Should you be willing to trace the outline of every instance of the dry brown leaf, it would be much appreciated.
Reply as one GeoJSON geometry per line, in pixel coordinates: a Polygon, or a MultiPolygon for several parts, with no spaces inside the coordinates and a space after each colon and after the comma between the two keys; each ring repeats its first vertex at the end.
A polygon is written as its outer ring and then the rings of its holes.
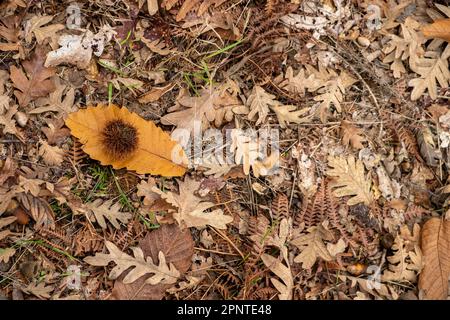
{"type": "Polygon", "coordinates": [[[64,127],[64,120],[61,116],[61,118],[54,118],[47,121],[47,123],[48,127],[43,127],[41,130],[45,135],[47,138],[47,142],[51,145],[61,145],[61,144],[66,138],[70,136],[70,131],[68,128],[64,127]]]}
{"type": "Polygon", "coordinates": [[[139,185],[138,183],[137,190],[137,196],[141,197],[145,197],[143,201],[144,205],[149,206],[153,204],[155,200],[160,199],[160,195],[153,191],[152,192],[152,188],[156,186],[156,183],[154,178],[149,176],[148,181],[142,180],[139,185]]]}
{"type": "MultiPolygon", "coordinates": [[[[0,263],[8,263],[9,259],[16,253],[16,250],[13,248],[0,248],[0,263]]],[[[0,234],[1,236],[1,231],[0,234]]]]}
{"type": "Polygon", "coordinates": [[[427,90],[432,100],[437,99],[438,95],[437,83],[443,88],[447,88],[450,83],[450,73],[448,59],[450,56],[450,42],[442,53],[435,51],[427,51],[423,57],[416,57],[410,61],[410,68],[416,73],[420,75],[420,78],[411,79],[408,83],[409,87],[413,87],[411,94],[411,100],[418,100],[427,90]]]}
{"type": "Polygon", "coordinates": [[[158,265],[154,264],[153,260],[150,256],[144,257],[144,254],[141,248],[137,247],[132,249],[134,257],[122,252],[116,245],[109,241],[105,241],[105,245],[110,254],[98,253],[94,256],[87,257],[83,260],[89,264],[95,266],[107,266],[110,262],[114,262],[116,265],[110,272],[109,277],[114,280],[118,278],[122,273],[131,268],[133,268],[128,272],[123,281],[126,284],[132,283],[141,277],[148,274],[154,274],[144,282],[154,285],[161,283],[162,284],[174,284],[180,276],[180,272],[175,267],[172,263],[166,264],[166,259],[163,252],[159,250],[158,257],[159,262],[158,265]]]}
{"type": "Polygon", "coordinates": [[[25,140],[22,134],[16,127],[16,120],[13,119],[14,115],[17,113],[18,109],[17,105],[14,105],[14,106],[8,109],[4,114],[0,114],[0,125],[4,125],[2,130],[3,134],[7,134],[8,133],[12,134],[16,136],[21,140],[25,140]]]}
{"type": "Polygon", "coordinates": [[[25,293],[34,295],[40,299],[49,299],[50,297],[50,293],[54,290],[54,286],[51,285],[47,286],[45,282],[36,283],[32,282],[28,286],[21,289],[25,293]]]}
{"type": "Polygon", "coordinates": [[[328,165],[333,169],[329,169],[326,174],[334,179],[331,184],[332,188],[335,188],[334,195],[338,197],[351,196],[351,197],[347,202],[348,205],[354,205],[362,202],[367,205],[370,205],[374,199],[371,189],[372,183],[370,177],[365,175],[363,163],[359,160],[355,160],[354,156],[349,156],[347,159],[342,156],[338,157],[328,156],[328,165]]]}
{"type": "Polygon", "coordinates": [[[154,186],[152,190],[157,193],[170,204],[179,209],[172,215],[182,229],[192,227],[196,227],[200,228],[209,225],[219,229],[227,229],[227,224],[233,221],[233,217],[224,214],[221,209],[216,209],[210,212],[205,211],[215,206],[213,202],[203,201],[193,193],[199,189],[201,182],[198,182],[193,179],[186,177],[184,181],[178,181],[179,189],[179,194],[177,194],[170,192],[165,193],[154,186]]]}
{"type": "Polygon", "coordinates": [[[344,100],[344,96],[346,92],[346,89],[356,82],[358,81],[350,76],[347,72],[343,71],[338,75],[334,70],[328,69],[326,77],[330,77],[330,79],[321,83],[320,88],[316,91],[320,94],[316,96],[315,95],[314,100],[320,102],[317,112],[322,122],[325,123],[327,119],[327,115],[331,106],[334,106],[337,112],[341,113],[342,111],[341,104],[344,100]]]}
{"type": "Polygon", "coordinates": [[[73,88],[70,88],[65,94],[64,99],[63,96],[66,86],[58,84],[54,92],[50,93],[49,98],[42,98],[35,102],[40,105],[40,106],[28,112],[31,114],[37,114],[47,112],[56,112],[58,116],[65,118],[71,113],[76,111],[78,109],[74,105],[75,96],[75,92],[73,88]]]}
{"type": "Polygon", "coordinates": [[[286,128],[288,124],[293,123],[297,124],[305,122],[312,118],[307,116],[305,117],[300,117],[307,114],[310,108],[305,108],[298,110],[296,106],[292,105],[278,105],[276,106],[272,106],[271,108],[275,113],[281,128],[286,128]]]}
{"type": "Polygon", "coordinates": [[[65,153],[62,149],[56,146],[51,146],[45,141],[40,139],[39,155],[41,155],[45,163],[50,166],[58,166],[62,163],[64,159],[65,153]]]}
{"type": "Polygon", "coordinates": [[[269,107],[274,107],[282,104],[275,100],[275,95],[269,94],[261,87],[256,84],[253,88],[251,93],[247,100],[246,105],[249,108],[248,117],[249,120],[253,120],[257,117],[256,125],[264,123],[267,116],[269,112],[269,107]]]}
{"type": "Polygon", "coordinates": [[[431,24],[427,25],[422,28],[423,35],[427,38],[439,38],[445,40],[445,41],[450,42],[450,18],[446,19],[440,19],[435,21],[431,24]]]}
{"type": "Polygon", "coordinates": [[[261,259],[266,266],[276,275],[284,282],[282,284],[277,278],[271,278],[271,281],[275,288],[280,292],[279,297],[280,300],[292,300],[292,294],[294,283],[292,273],[290,267],[285,265],[278,259],[270,255],[266,254],[262,254],[261,259]]]}
{"type": "Polygon", "coordinates": [[[16,197],[22,205],[30,214],[33,219],[36,223],[34,227],[35,230],[39,230],[42,228],[55,229],[55,215],[51,207],[46,200],[39,197],[36,197],[31,194],[20,193],[16,197]]]}
{"type": "Polygon", "coordinates": [[[56,38],[56,33],[61,30],[65,28],[63,24],[56,24],[44,26],[49,23],[53,20],[53,16],[43,16],[35,15],[25,23],[25,42],[30,43],[32,39],[32,34],[34,34],[36,38],[37,44],[43,44],[44,40],[49,37],[53,39],[56,38]]]}
{"type": "Polygon", "coordinates": [[[239,99],[235,95],[228,92],[230,85],[226,84],[223,85],[201,90],[198,97],[191,97],[186,93],[177,98],[177,104],[168,111],[176,111],[166,115],[161,118],[161,123],[167,125],[174,125],[180,129],[186,129],[193,131],[196,121],[204,130],[209,127],[211,122],[214,122],[215,126],[219,127],[223,124],[232,120],[233,116],[232,108],[241,104],[239,99]],[[179,110],[182,106],[184,110],[179,110]]]}
{"type": "Polygon", "coordinates": [[[381,281],[407,281],[415,283],[416,281],[416,276],[418,272],[422,266],[421,253],[419,248],[417,244],[413,251],[408,251],[405,242],[406,242],[399,234],[395,240],[394,244],[392,247],[394,254],[387,258],[389,264],[388,268],[383,273],[381,277],[381,281]]]}
{"type": "MultiPolygon", "coordinates": [[[[142,250],[145,256],[151,257],[153,261],[158,261],[158,256],[159,252],[163,252],[166,258],[167,263],[172,263],[182,275],[190,268],[194,251],[194,243],[189,229],[181,230],[175,224],[169,225],[164,224],[158,229],[148,233],[145,237],[139,241],[139,246],[142,250]]],[[[153,285],[147,284],[146,280],[148,276],[139,278],[135,282],[128,284],[123,283],[124,274],[114,282],[113,297],[119,300],[161,300],[164,296],[165,290],[172,286],[170,285],[161,284],[153,285]]]]}
{"type": "Polygon", "coordinates": [[[419,289],[424,291],[426,299],[436,299],[443,300],[447,299],[448,293],[448,282],[450,274],[450,221],[444,220],[440,218],[432,218],[426,222],[422,229],[421,247],[423,254],[423,259],[425,263],[424,267],[419,277],[419,289]]]}
{"type": "Polygon", "coordinates": [[[315,263],[318,257],[326,261],[330,261],[334,259],[333,258],[327,249],[323,241],[326,240],[331,240],[332,238],[331,232],[327,230],[321,225],[315,226],[308,229],[308,234],[301,235],[301,236],[289,242],[300,249],[300,254],[294,258],[294,262],[301,263],[304,269],[311,269],[315,263]]]}
{"type": "Polygon", "coordinates": [[[100,105],[96,107],[90,107],[69,115],[65,124],[71,129],[71,133],[84,144],[83,150],[94,159],[98,160],[104,165],[111,165],[116,169],[125,168],[141,173],[149,173],[166,176],[182,176],[186,170],[185,166],[187,159],[181,146],[172,140],[169,135],[156,126],[153,122],[145,120],[136,114],[129,111],[125,108],[120,108],[114,105],[106,106],[100,105]]]}
{"type": "Polygon", "coordinates": [[[351,145],[352,147],[356,149],[361,149],[365,146],[361,143],[367,140],[366,139],[363,135],[363,133],[361,129],[353,125],[349,122],[345,120],[341,122],[341,131],[340,133],[342,137],[342,141],[346,146],[351,145]]]}
{"type": "Polygon", "coordinates": [[[105,218],[117,229],[121,228],[120,227],[119,221],[125,224],[130,220],[132,216],[130,213],[124,212],[119,211],[121,206],[120,202],[113,204],[111,199],[103,202],[101,199],[96,199],[94,202],[86,204],[86,207],[92,215],[87,215],[91,221],[96,221],[103,229],[107,229],[105,218]]]}
{"type": "Polygon", "coordinates": [[[10,77],[13,83],[14,87],[18,89],[14,91],[14,93],[18,100],[20,106],[27,106],[30,102],[39,97],[45,96],[55,90],[54,82],[49,78],[56,74],[54,68],[48,68],[44,67],[44,62],[45,56],[44,49],[38,46],[31,60],[24,61],[22,64],[26,74],[20,69],[14,66],[10,66],[10,77]]]}
{"type": "Polygon", "coordinates": [[[144,104],[147,103],[154,102],[158,100],[165,94],[171,91],[172,89],[175,85],[170,83],[165,86],[161,87],[153,87],[150,91],[146,93],[138,99],[139,102],[144,104]]]}
{"type": "Polygon", "coordinates": [[[19,15],[12,14],[12,15],[7,16],[0,19],[0,37],[8,41],[5,43],[0,43],[0,51],[16,51],[21,48],[20,43],[19,37],[20,31],[20,19],[19,15]]]}

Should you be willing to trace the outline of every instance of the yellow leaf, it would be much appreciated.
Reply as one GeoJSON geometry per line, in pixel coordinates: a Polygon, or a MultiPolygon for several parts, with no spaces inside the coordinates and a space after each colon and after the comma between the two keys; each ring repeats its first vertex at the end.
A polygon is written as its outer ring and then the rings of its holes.
{"type": "Polygon", "coordinates": [[[434,23],[424,26],[422,30],[423,33],[426,38],[439,38],[444,40],[448,42],[450,42],[450,18],[446,19],[440,19],[435,21],[434,23]]]}
{"type": "Polygon", "coordinates": [[[71,133],[84,144],[83,149],[92,159],[99,160],[102,165],[112,165],[114,169],[126,168],[141,174],[147,173],[165,176],[181,176],[185,173],[187,160],[186,156],[180,145],[171,140],[170,136],[159,128],[152,121],[147,121],[136,114],[114,105],[106,106],[100,105],[96,107],[91,107],[70,114],[66,121],[66,125],[71,129],[71,133]]]}

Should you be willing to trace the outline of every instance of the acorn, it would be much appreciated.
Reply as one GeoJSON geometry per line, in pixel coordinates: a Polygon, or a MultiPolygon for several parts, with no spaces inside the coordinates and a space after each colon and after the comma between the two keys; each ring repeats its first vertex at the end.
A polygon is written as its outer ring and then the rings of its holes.
{"type": "Polygon", "coordinates": [[[20,206],[16,208],[12,213],[16,218],[17,219],[16,222],[22,225],[26,225],[29,223],[30,219],[30,218],[26,211],[20,206]]]}
{"type": "Polygon", "coordinates": [[[383,248],[388,249],[389,249],[393,246],[395,238],[394,240],[394,238],[390,233],[386,233],[381,237],[380,242],[383,248]]]}
{"type": "Polygon", "coordinates": [[[367,268],[367,265],[358,262],[352,265],[347,266],[347,272],[355,276],[358,276],[366,272],[367,268]]]}

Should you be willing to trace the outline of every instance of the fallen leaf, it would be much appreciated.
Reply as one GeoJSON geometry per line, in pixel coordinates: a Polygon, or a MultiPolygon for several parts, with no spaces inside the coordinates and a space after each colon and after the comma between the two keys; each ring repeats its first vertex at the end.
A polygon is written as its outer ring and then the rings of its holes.
{"type": "Polygon", "coordinates": [[[50,166],[58,166],[63,162],[65,153],[62,149],[56,146],[51,146],[45,141],[40,139],[39,155],[41,155],[45,163],[50,166]]]}
{"type": "Polygon", "coordinates": [[[200,198],[194,195],[194,192],[199,189],[201,182],[198,182],[193,179],[186,177],[184,181],[178,181],[179,187],[179,194],[177,194],[170,192],[165,193],[154,186],[152,190],[158,194],[169,203],[178,208],[178,211],[173,214],[174,218],[182,229],[192,227],[196,227],[200,228],[209,225],[221,229],[227,229],[227,224],[233,221],[233,217],[224,214],[221,209],[216,209],[210,212],[205,211],[215,206],[213,202],[204,201],[200,198]]]}
{"type": "Polygon", "coordinates": [[[147,103],[154,102],[160,99],[161,97],[162,96],[168,92],[170,92],[174,86],[175,85],[170,83],[165,86],[161,87],[153,87],[150,91],[146,93],[138,99],[139,102],[144,104],[147,103]]]}
{"type": "Polygon", "coordinates": [[[167,176],[179,176],[184,174],[186,169],[184,165],[187,159],[182,148],[175,142],[171,140],[170,136],[159,128],[152,121],[147,121],[124,108],[120,108],[114,105],[106,106],[100,105],[96,107],[90,107],[71,114],[66,120],[66,125],[71,129],[71,133],[84,144],[83,150],[93,158],[100,161],[102,165],[111,165],[116,169],[125,168],[141,173],[149,173],[167,176]]]}
{"type": "Polygon", "coordinates": [[[86,204],[87,209],[93,214],[89,216],[91,221],[96,221],[103,229],[107,228],[105,217],[116,229],[120,229],[119,221],[125,224],[131,219],[132,215],[126,212],[119,212],[121,205],[118,201],[114,205],[111,200],[103,201],[99,199],[94,200],[96,201],[86,204]]]}
{"type": "Polygon", "coordinates": [[[364,166],[360,160],[355,160],[354,156],[349,156],[347,159],[343,157],[338,157],[328,156],[328,165],[333,169],[329,169],[326,174],[334,178],[331,184],[332,188],[335,188],[334,195],[338,197],[351,196],[347,203],[349,205],[354,205],[362,202],[367,205],[369,205],[373,202],[374,198],[371,191],[371,186],[372,184],[370,178],[365,176],[364,170],[364,166]]]}
{"type": "Polygon", "coordinates": [[[31,60],[24,61],[22,64],[26,74],[20,69],[14,66],[10,66],[10,77],[13,83],[14,87],[18,89],[14,91],[14,95],[17,97],[20,106],[27,106],[30,102],[39,97],[45,96],[55,90],[55,86],[52,80],[49,78],[55,75],[55,69],[44,67],[44,60],[45,54],[43,48],[38,47],[35,52],[31,60]]]}
{"type": "Polygon", "coordinates": [[[307,116],[305,117],[300,117],[307,113],[311,108],[305,108],[298,110],[296,106],[292,105],[277,105],[270,108],[277,114],[277,118],[281,128],[286,128],[288,124],[293,123],[297,124],[305,122],[312,118],[307,116]]]}
{"type": "Polygon", "coordinates": [[[429,24],[423,27],[422,30],[423,33],[426,38],[439,38],[444,40],[448,42],[450,42],[450,18],[446,19],[440,19],[435,21],[431,24],[429,24]]]}
{"type": "Polygon", "coordinates": [[[300,249],[300,254],[295,257],[294,262],[301,263],[304,269],[311,269],[315,263],[318,258],[320,258],[326,261],[329,261],[333,260],[333,256],[329,252],[324,244],[323,240],[330,240],[332,236],[330,232],[320,225],[318,226],[310,227],[308,230],[308,234],[299,236],[299,237],[289,242],[300,249]]]}
{"type": "Polygon", "coordinates": [[[41,282],[37,284],[33,282],[28,285],[28,286],[21,289],[25,293],[34,295],[40,299],[49,299],[50,297],[50,293],[54,290],[54,286],[50,285],[48,287],[45,282],[41,282]]]}
{"type": "MultiPolygon", "coordinates": [[[[165,224],[156,230],[149,232],[144,238],[139,241],[139,246],[142,250],[145,256],[151,257],[153,261],[158,261],[158,256],[159,252],[163,252],[166,258],[167,263],[172,263],[181,274],[186,273],[191,266],[194,249],[194,243],[189,229],[181,230],[176,224],[168,225],[165,224]]],[[[148,276],[144,276],[129,284],[123,284],[124,274],[114,282],[113,297],[119,300],[159,300],[163,298],[165,291],[172,285],[162,284],[151,285],[145,282],[148,276]]]]}
{"type": "Polygon", "coordinates": [[[425,263],[424,267],[419,277],[419,289],[424,290],[425,296],[426,299],[439,300],[446,300],[448,295],[448,282],[450,274],[450,221],[444,220],[440,218],[432,218],[426,222],[422,229],[421,247],[423,254],[423,259],[425,263]]]}
{"type": "Polygon", "coordinates": [[[166,264],[165,254],[160,250],[158,256],[159,261],[158,265],[154,264],[153,260],[149,255],[145,258],[142,249],[138,247],[132,248],[134,257],[127,254],[119,250],[118,247],[109,241],[105,241],[105,245],[110,254],[98,253],[94,256],[87,257],[83,260],[89,264],[95,266],[107,266],[110,262],[114,262],[116,265],[109,274],[110,279],[117,279],[122,273],[131,268],[123,280],[125,284],[131,283],[143,276],[147,274],[153,274],[145,282],[153,285],[161,283],[164,284],[171,284],[176,282],[180,275],[180,273],[172,263],[166,264]]]}
{"type": "Polygon", "coordinates": [[[271,281],[275,288],[280,292],[279,297],[280,300],[292,300],[292,293],[294,285],[293,277],[289,265],[287,267],[279,260],[270,255],[266,254],[262,254],[261,259],[266,266],[276,275],[284,282],[282,283],[275,278],[271,278],[271,281]]]}
{"type": "Polygon", "coordinates": [[[187,93],[182,95],[177,98],[177,105],[169,109],[169,111],[176,111],[166,115],[161,118],[161,123],[167,125],[174,125],[179,129],[187,129],[192,132],[196,124],[201,126],[202,129],[207,129],[213,121],[216,127],[220,127],[223,123],[231,121],[233,118],[232,108],[241,104],[238,98],[228,92],[229,84],[220,86],[214,87],[208,89],[204,89],[199,92],[199,96],[194,97],[190,97],[187,93]]]}
{"type": "Polygon", "coordinates": [[[363,133],[361,129],[353,125],[349,122],[345,120],[341,122],[341,130],[342,142],[346,145],[350,145],[355,149],[361,149],[365,146],[361,143],[367,140],[366,139],[363,135],[363,133]]]}
{"type": "Polygon", "coordinates": [[[65,118],[71,113],[76,111],[78,109],[74,105],[75,96],[75,92],[73,87],[66,91],[64,99],[63,97],[66,86],[62,85],[57,85],[55,91],[50,94],[48,98],[43,98],[39,99],[36,103],[42,105],[34,109],[29,112],[31,114],[37,114],[47,112],[55,112],[59,115],[65,118]]]}

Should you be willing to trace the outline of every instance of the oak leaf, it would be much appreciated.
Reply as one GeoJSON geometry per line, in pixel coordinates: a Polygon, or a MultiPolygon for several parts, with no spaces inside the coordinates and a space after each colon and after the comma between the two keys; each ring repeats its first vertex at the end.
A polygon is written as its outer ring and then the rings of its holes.
{"type": "Polygon", "coordinates": [[[55,112],[65,118],[71,113],[76,111],[76,107],[74,107],[75,96],[75,92],[73,88],[71,88],[65,93],[65,97],[63,99],[64,92],[67,86],[61,85],[57,85],[55,91],[51,93],[48,98],[43,98],[36,101],[36,104],[42,105],[34,109],[29,112],[31,114],[37,114],[47,112],[55,112]]]}
{"type": "Polygon", "coordinates": [[[333,258],[327,249],[323,241],[324,240],[331,240],[332,238],[331,232],[327,230],[321,225],[318,226],[310,227],[307,234],[302,235],[297,238],[292,240],[290,243],[300,249],[300,254],[294,258],[294,262],[298,263],[302,263],[302,267],[305,269],[311,269],[315,263],[318,258],[320,258],[326,261],[330,261],[334,259],[333,258]]]}
{"type": "Polygon", "coordinates": [[[432,218],[423,225],[421,240],[421,247],[423,254],[423,259],[425,263],[424,267],[419,277],[419,289],[424,290],[426,299],[438,299],[443,300],[447,299],[448,293],[448,281],[450,274],[450,221],[437,218],[432,218]]]}
{"type": "Polygon", "coordinates": [[[366,139],[363,135],[363,133],[361,129],[353,125],[349,122],[345,120],[341,122],[341,130],[342,142],[346,145],[350,145],[355,149],[361,149],[365,146],[361,143],[367,140],[366,139]]]}
{"type": "Polygon", "coordinates": [[[175,111],[166,115],[161,118],[161,123],[167,125],[174,125],[181,129],[186,129],[193,131],[195,123],[201,124],[202,129],[207,129],[212,121],[217,128],[224,123],[233,120],[233,115],[232,108],[238,105],[241,105],[240,101],[235,95],[228,92],[229,87],[228,83],[220,86],[204,89],[199,92],[199,96],[191,97],[185,93],[177,98],[177,104],[168,111],[175,111]]]}
{"type": "Polygon", "coordinates": [[[121,206],[119,202],[113,204],[111,199],[104,202],[100,199],[96,199],[94,202],[86,204],[87,208],[92,215],[88,215],[91,221],[96,221],[103,229],[107,229],[105,218],[117,229],[121,228],[120,227],[119,221],[125,224],[130,220],[132,216],[130,213],[124,212],[119,211],[121,206]]]}
{"type": "Polygon", "coordinates": [[[227,224],[233,221],[233,217],[224,214],[221,209],[217,209],[210,212],[205,211],[215,206],[213,202],[203,201],[193,193],[199,189],[201,183],[187,177],[186,177],[184,181],[178,181],[179,187],[179,194],[171,192],[164,193],[154,186],[152,190],[157,193],[170,204],[179,209],[172,215],[182,229],[188,227],[196,227],[200,228],[209,225],[219,229],[227,229],[227,224]]]}
{"type": "Polygon", "coordinates": [[[28,294],[32,294],[34,295],[40,299],[49,299],[50,297],[50,293],[55,289],[54,286],[50,285],[47,286],[45,282],[36,283],[32,282],[28,286],[21,289],[24,292],[28,294]]]}
{"type": "Polygon", "coordinates": [[[395,240],[394,244],[392,247],[394,254],[386,259],[389,263],[388,269],[383,272],[381,279],[383,281],[403,281],[416,282],[416,274],[422,268],[421,253],[419,248],[416,244],[414,250],[410,251],[408,249],[405,242],[406,242],[399,234],[395,240]]]}
{"type": "Polygon", "coordinates": [[[432,100],[437,99],[438,95],[437,82],[443,88],[447,88],[450,83],[450,74],[448,60],[450,56],[450,44],[447,44],[445,50],[441,53],[437,51],[427,51],[423,57],[416,57],[410,61],[410,68],[416,73],[420,75],[420,78],[411,79],[408,83],[409,87],[413,87],[411,94],[411,100],[418,100],[427,90],[432,100]]]}
{"type": "MultiPolygon", "coordinates": [[[[158,261],[158,256],[159,252],[163,252],[167,263],[172,263],[179,272],[183,275],[190,268],[194,252],[194,243],[189,229],[182,230],[175,224],[163,224],[156,230],[149,232],[144,238],[140,240],[138,245],[142,250],[145,256],[151,257],[154,262],[158,261]]],[[[144,276],[129,284],[125,284],[123,281],[127,273],[124,273],[114,282],[113,297],[119,300],[158,300],[163,298],[167,288],[173,286],[169,284],[160,284],[152,285],[145,282],[150,275],[144,276]]]]}
{"type": "Polygon", "coordinates": [[[10,77],[13,83],[13,86],[19,90],[13,91],[18,100],[20,106],[25,106],[35,99],[46,95],[54,91],[55,87],[53,80],[49,79],[51,77],[55,74],[55,69],[44,67],[44,62],[45,54],[42,48],[38,47],[36,50],[31,60],[24,61],[22,64],[26,74],[20,69],[14,66],[10,66],[10,77]]]}
{"type": "Polygon", "coordinates": [[[305,122],[312,118],[307,116],[305,117],[300,117],[307,113],[311,109],[305,108],[298,110],[296,106],[292,105],[278,105],[276,106],[272,106],[271,108],[275,113],[281,128],[286,128],[288,124],[293,123],[297,124],[305,122]]]}
{"type": "Polygon", "coordinates": [[[283,283],[281,283],[278,279],[274,278],[270,279],[275,288],[280,292],[279,297],[280,300],[292,300],[292,294],[294,283],[292,273],[288,263],[287,266],[278,259],[268,254],[262,254],[261,258],[264,264],[276,275],[281,279],[283,283]]]}
{"type": "Polygon", "coordinates": [[[265,91],[261,86],[255,85],[250,95],[247,100],[246,105],[249,109],[248,118],[249,120],[253,120],[257,117],[256,126],[264,122],[269,112],[269,107],[274,107],[281,104],[275,100],[275,95],[270,94],[265,91]]]}
{"type": "Polygon", "coordinates": [[[65,153],[62,149],[56,146],[52,146],[47,143],[46,141],[42,140],[40,140],[39,154],[47,165],[53,166],[57,166],[61,164],[63,162],[65,153]]]}
{"type": "Polygon", "coordinates": [[[142,250],[142,249],[138,247],[132,248],[134,257],[122,252],[116,245],[109,241],[105,241],[105,245],[110,254],[98,253],[94,256],[87,257],[83,260],[89,264],[95,266],[107,266],[110,262],[114,262],[116,265],[111,271],[109,275],[110,279],[116,279],[124,272],[130,268],[132,268],[122,281],[126,284],[131,283],[148,273],[153,275],[147,279],[146,282],[153,285],[160,283],[165,284],[170,284],[175,283],[180,275],[180,273],[171,262],[168,266],[164,254],[161,250],[158,255],[159,261],[157,266],[149,255],[146,259],[142,250]]]}
{"type": "Polygon", "coordinates": [[[185,154],[180,145],[171,140],[170,136],[159,128],[152,121],[147,121],[124,108],[120,108],[114,105],[106,106],[100,105],[96,107],[91,107],[70,114],[65,123],[70,129],[72,134],[84,144],[83,149],[92,158],[100,161],[102,165],[111,165],[116,169],[125,168],[141,173],[148,173],[166,176],[181,176],[186,172],[185,164],[187,160],[185,154]]]}
{"type": "Polygon", "coordinates": [[[328,156],[328,165],[333,169],[329,169],[326,174],[334,178],[331,184],[332,188],[335,188],[334,195],[338,197],[351,196],[351,197],[347,202],[348,205],[354,205],[362,202],[367,205],[371,204],[374,199],[371,190],[372,183],[370,178],[364,174],[364,164],[359,160],[355,160],[354,156],[349,156],[347,159],[342,156],[338,157],[328,156]]]}

